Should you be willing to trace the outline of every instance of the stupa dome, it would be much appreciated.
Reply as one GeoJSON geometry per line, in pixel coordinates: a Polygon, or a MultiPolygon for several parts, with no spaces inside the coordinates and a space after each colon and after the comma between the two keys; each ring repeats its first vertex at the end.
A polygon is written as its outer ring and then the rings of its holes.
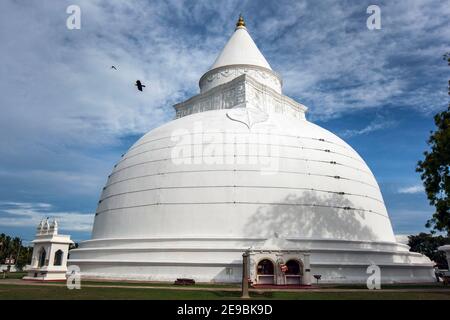
{"type": "Polygon", "coordinates": [[[219,237],[236,238],[269,237],[275,232],[287,238],[331,239],[396,242],[378,185],[372,173],[360,156],[345,142],[330,132],[310,122],[281,114],[271,113],[265,121],[253,123],[250,131],[247,124],[240,121],[240,114],[233,118],[235,109],[222,109],[202,112],[180,118],[151,131],[134,144],[118,163],[109,178],[97,210],[92,238],[163,237],[219,237]]]}

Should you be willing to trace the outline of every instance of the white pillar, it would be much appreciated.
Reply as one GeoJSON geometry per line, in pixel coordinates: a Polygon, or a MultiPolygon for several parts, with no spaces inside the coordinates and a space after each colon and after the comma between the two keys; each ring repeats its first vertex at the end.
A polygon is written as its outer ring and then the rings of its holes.
{"type": "Polygon", "coordinates": [[[249,263],[249,276],[253,284],[257,283],[257,276],[256,267],[255,252],[251,251],[250,250],[249,263]]]}
{"type": "Polygon", "coordinates": [[[303,254],[304,260],[303,258],[304,270],[303,279],[302,284],[307,285],[311,285],[311,279],[310,260],[310,255],[309,253],[305,253],[303,254]]]}
{"type": "Polygon", "coordinates": [[[282,272],[280,268],[280,264],[285,263],[283,256],[284,256],[282,252],[277,252],[275,256],[276,257],[275,262],[274,270],[275,276],[275,284],[278,285],[285,285],[285,276],[283,272],[282,272]]]}

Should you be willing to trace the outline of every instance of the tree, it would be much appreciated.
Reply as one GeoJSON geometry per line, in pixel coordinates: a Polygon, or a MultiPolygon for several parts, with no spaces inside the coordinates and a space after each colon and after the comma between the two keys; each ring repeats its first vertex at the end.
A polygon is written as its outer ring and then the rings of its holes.
{"type": "Polygon", "coordinates": [[[12,244],[11,237],[6,235],[2,233],[0,236],[0,244],[1,242],[0,251],[0,263],[3,263],[5,259],[9,257],[11,255],[12,249],[12,244]]]}
{"type": "Polygon", "coordinates": [[[24,267],[28,264],[30,264],[32,256],[33,248],[34,247],[22,247],[16,261],[16,268],[18,271],[22,271],[24,267]]]}
{"type": "Polygon", "coordinates": [[[32,252],[33,248],[28,246],[27,247],[23,246],[22,241],[19,237],[12,238],[2,233],[0,236],[0,264],[5,262],[6,258],[13,258],[15,261],[15,265],[18,270],[22,270],[25,265],[30,263],[31,261],[32,252]]]}
{"type": "MultiPolygon", "coordinates": [[[[446,231],[450,236],[450,103],[447,110],[439,113],[434,117],[434,121],[437,128],[434,132],[430,132],[430,137],[427,142],[431,149],[424,152],[424,160],[418,162],[416,171],[421,173],[421,176],[429,202],[435,207],[435,212],[427,222],[426,226],[436,231],[446,231]]],[[[450,67],[450,52],[444,55],[444,59],[448,61],[450,67]]],[[[448,89],[450,95],[450,85],[448,89]]]]}
{"type": "Polygon", "coordinates": [[[408,245],[410,246],[410,250],[414,252],[418,252],[425,255],[429,258],[436,263],[439,269],[448,269],[446,257],[444,252],[436,250],[438,247],[443,245],[450,244],[450,238],[441,236],[434,236],[431,234],[423,233],[419,233],[421,234],[408,236],[408,245]]]}

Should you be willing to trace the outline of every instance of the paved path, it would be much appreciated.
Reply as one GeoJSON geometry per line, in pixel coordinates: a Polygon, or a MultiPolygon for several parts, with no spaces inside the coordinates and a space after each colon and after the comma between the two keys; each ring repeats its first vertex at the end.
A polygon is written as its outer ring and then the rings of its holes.
{"type": "MultiPolygon", "coordinates": [[[[130,285],[112,284],[101,284],[89,283],[89,281],[82,281],[81,285],[82,287],[103,288],[120,288],[143,289],[183,290],[192,291],[217,291],[236,292],[240,292],[241,288],[217,287],[193,287],[157,286],[152,286],[151,282],[148,285],[144,284],[138,285],[128,284],[130,285]]],[[[333,293],[340,292],[366,292],[370,290],[366,289],[357,289],[335,288],[324,288],[312,287],[314,288],[300,289],[276,289],[272,288],[262,289],[250,289],[251,292],[257,292],[257,293],[278,291],[289,292],[329,292],[333,293]]],[[[66,287],[65,283],[56,282],[50,283],[34,281],[27,281],[19,279],[0,279],[0,285],[14,285],[37,286],[51,286],[66,287]]],[[[436,286],[436,288],[405,288],[399,289],[393,288],[377,290],[375,292],[450,292],[450,287],[445,288],[436,286]]]]}

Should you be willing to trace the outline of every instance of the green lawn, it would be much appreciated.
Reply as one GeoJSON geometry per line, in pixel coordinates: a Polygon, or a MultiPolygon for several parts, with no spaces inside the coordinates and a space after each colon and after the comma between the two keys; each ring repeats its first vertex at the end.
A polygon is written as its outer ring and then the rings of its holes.
{"type": "MultiPolygon", "coordinates": [[[[181,287],[170,282],[139,282],[111,281],[89,280],[82,280],[82,284],[113,286],[117,285],[120,286],[132,286],[155,287],[181,287]]],[[[381,289],[450,289],[450,286],[445,287],[440,283],[430,283],[428,284],[383,284],[381,289]]],[[[362,284],[348,284],[344,285],[338,284],[320,284],[318,285],[312,284],[318,288],[343,289],[366,289],[367,287],[362,284]]],[[[240,284],[207,283],[198,283],[191,286],[186,286],[184,287],[207,288],[240,288],[240,284]]],[[[23,272],[18,272],[16,273],[9,273],[5,279],[21,279],[27,274],[23,272]]],[[[62,282],[49,282],[46,284],[59,284],[62,282]]],[[[3,279],[0,274],[0,284],[3,279]]]]}
{"type": "MultiPolygon", "coordinates": [[[[450,286],[445,286],[441,283],[437,283],[414,284],[385,284],[381,285],[381,288],[386,290],[391,289],[432,289],[434,290],[439,289],[450,290],[450,286]]],[[[347,289],[367,289],[367,285],[357,284],[348,284],[346,285],[319,285],[318,288],[347,289]]]]}
{"type": "MultiPolygon", "coordinates": [[[[218,290],[214,291],[198,290],[200,291],[187,290],[150,289],[140,288],[99,288],[85,287],[80,290],[69,290],[65,287],[53,286],[9,285],[0,284],[0,300],[13,299],[55,299],[62,300],[67,299],[71,300],[84,299],[161,299],[165,300],[182,299],[198,300],[209,299],[239,299],[240,293],[235,291],[231,292],[218,290]]],[[[251,293],[251,297],[255,299],[285,299],[290,300],[295,299],[314,300],[356,300],[375,299],[379,300],[392,299],[406,299],[425,300],[429,299],[438,300],[450,300],[450,290],[446,290],[442,292],[389,292],[369,291],[359,292],[275,292],[251,293]]]]}
{"type": "MultiPolygon", "coordinates": [[[[174,285],[173,282],[140,282],[110,281],[88,280],[82,280],[83,284],[95,285],[116,286],[127,286],[164,287],[181,287],[178,285],[174,285]]],[[[190,287],[206,288],[206,287],[211,288],[211,287],[218,288],[240,288],[240,284],[234,284],[212,283],[197,283],[190,287]]],[[[21,279],[28,273],[22,272],[17,272],[13,273],[8,273],[5,279],[21,279]]],[[[61,282],[47,282],[47,284],[61,284],[61,282]]],[[[0,273],[0,284],[3,279],[3,275],[0,273]]],[[[190,286],[182,286],[184,287],[188,287],[190,286]]]]}
{"type": "MultiPolygon", "coordinates": [[[[28,273],[24,272],[11,272],[6,274],[6,279],[21,279],[28,273]]],[[[3,273],[0,273],[0,281],[3,280],[3,273]]]]}
{"type": "MultiPolygon", "coordinates": [[[[206,284],[200,283],[191,287],[196,288],[205,288],[205,290],[175,290],[163,289],[158,287],[166,287],[179,288],[171,283],[127,282],[99,281],[82,281],[82,290],[68,290],[65,286],[60,286],[61,282],[50,283],[46,285],[8,284],[2,284],[3,277],[0,277],[0,300],[13,299],[132,299],[189,299],[193,300],[212,299],[238,299],[241,294],[237,291],[228,291],[220,289],[239,288],[238,284],[206,284]],[[89,285],[122,286],[124,288],[108,288],[86,287],[89,285]],[[214,291],[206,290],[206,287],[215,289],[214,291]],[[125,288],[128,286],[132,286],[140,288],[125,288]],[[154,289],[143,288],[152,286],[154,289]]],[[[319,285],[318,288],[329,289],[340,289],[340,292],[315,292],[311,291],[293,292],[279,291],[275,292],[251,293],[251,297],[255,299],[268,299],[341,300],[354,300],[375,299],[380,300],[389,299],[413,299],[417,300],[438,299],[450,300],[450,288],[437,283],[432,284],[399,284],[383,285],[381,289],[421,289],[421,291],[407,292],[372,291],[366,290],[352,293],[351,289],[366,289],[365,285],[319,285]],[[440,292],[428,292],[438,290],[440,292]]],[[[26,273],[9,273],[6,279],[21,279],[26,273]]]]}
{"type": "Polygon", "coordinates": [[[82,283],[92,285],[104,285],[109,286],[113,285],[128,286],[134,286],[157,287],[172,287],[176,288],[183,287],[209,288],[213,287],[214,288],[240,288],[240,284],[232,284],[210,283],[197,283],[194,285],[189,285],[185,286],[175,285],[171,282],[128,282],[102,281],[86,280],[82,280],[82,283]]]}

